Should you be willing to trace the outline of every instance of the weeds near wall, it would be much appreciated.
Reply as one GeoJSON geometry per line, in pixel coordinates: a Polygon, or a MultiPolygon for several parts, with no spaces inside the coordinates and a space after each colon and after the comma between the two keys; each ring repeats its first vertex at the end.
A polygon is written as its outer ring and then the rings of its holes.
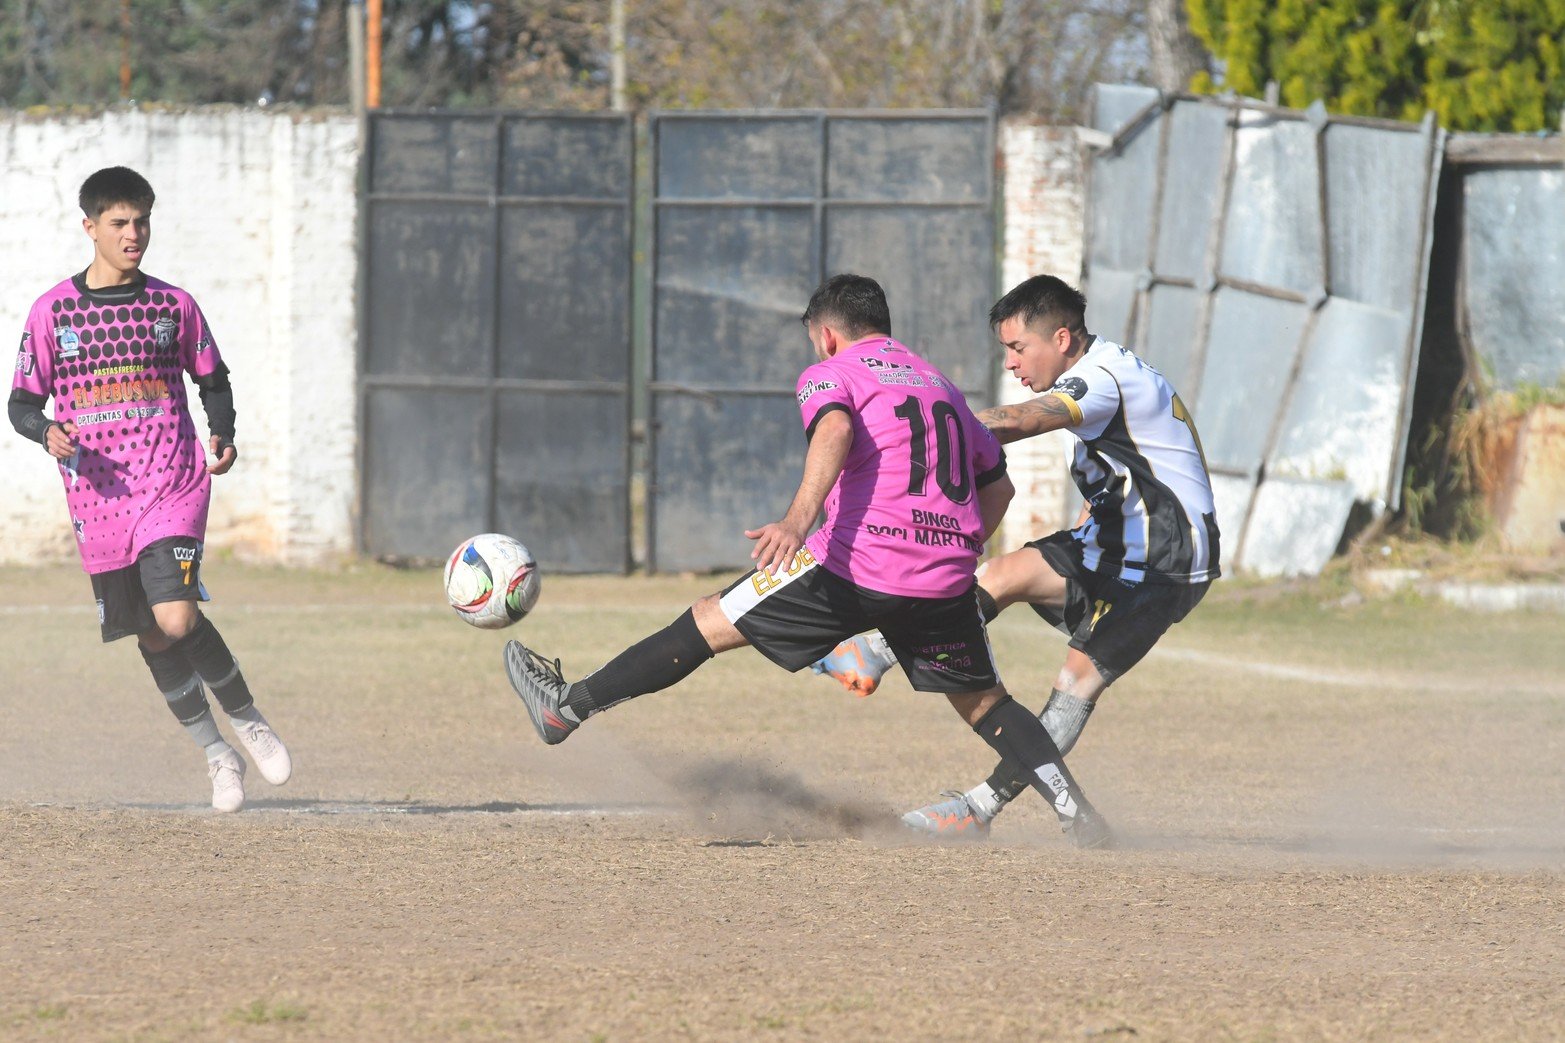
{"type": "Polygon", "coordinates": [[[1526,382],[1512,390],[1477,396],[1468,391],[1465,403],[1454,407],[1446,424],[1431,424],[1421,439],[1410,448],[1403,489],[1402,533],[1410,537],[1429,536],[1464,542],[1478,541],[1491,531],[1493,524],[1491,505],[1508,470],[1523,423],[1535,408],[1545,405],[1565,405],[1565,377],[1551,387],[1526,382]]]}

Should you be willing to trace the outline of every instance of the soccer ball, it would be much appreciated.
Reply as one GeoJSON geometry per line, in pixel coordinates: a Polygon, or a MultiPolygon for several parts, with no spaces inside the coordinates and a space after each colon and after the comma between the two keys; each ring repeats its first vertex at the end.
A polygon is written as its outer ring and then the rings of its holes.
{"type": "Polygon", "coordinates": [[[475,536],[462,543],[449,558],[444,571],[444,583],[447,600],[460,618],[479,629],[499,629],[520,621],[534,606],[540,593],[541,579],[533,554],[517,540],[503,534],[489,533],[475,536]]]}

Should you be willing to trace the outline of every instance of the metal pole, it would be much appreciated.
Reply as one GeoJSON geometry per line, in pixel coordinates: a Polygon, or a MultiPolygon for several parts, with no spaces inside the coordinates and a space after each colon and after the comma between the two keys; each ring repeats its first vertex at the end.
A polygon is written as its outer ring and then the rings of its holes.
{"type": "Polygon", "coordinates": [[[611,68],[611,106],[616,111],[626,111],[626,48],[625,25],[625,0],[611,0],[610,36],[611,68]]]}
{"type": "Polygon", "coordinates": [[[347,8],[348,20],[348,43],[350,63],[350,96],[353,112],[361,118],[365,110],[365,22],[364,0],[348,0],[347,8]]]}
{"type": "Polygon", "coordinates": [[[120,100],[127,103],[131,97],[130,39],[132,22],[131,11],[131,0],[121,0],[121,44],[120,85],[120,100]]]}
{"type": "Polygon", "coordinates": [[[381,102],[381,70],[382,58],[381,54],[382,34],[382,0],[367,0],[366,51],[366,91],[365,104],[368,109],[379,109],[381,102]]]}

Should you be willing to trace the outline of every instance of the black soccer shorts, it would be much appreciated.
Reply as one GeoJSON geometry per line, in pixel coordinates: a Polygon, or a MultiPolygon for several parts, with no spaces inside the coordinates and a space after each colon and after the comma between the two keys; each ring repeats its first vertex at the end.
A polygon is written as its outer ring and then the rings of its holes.
{"type": "Polygon", "coordinates": [[[808,550],[799,550],[790,566],[774,575],[753,571],[724,590],[719,603],[726,617],[762,655],[790,671],[797,671],[827,655],[840,641],[869,629],[879,629],[896,656],[914,690],[955,694],[984,691],[1000,684],[976,598],[976,583],[962,594],[944,598],[925,598],[888,594],[869,590],[840,577],[819,564],[808,550]]]}
{"type": "Polygon", "coordinates": [[[157,625],[151,605],[182,600],[208,600],[199,577],[203,543],[194,537],[177,536],[156,540],[143,549],[133,564],[119,569],[95,574],[90,577],[97,603],[102,639],[105,643],[146,632],[157,625]]]}
{"type": "Polygon", "coordinates": [[[1038,615],[1070,637],[1069,645],[1085,653],[1092,660],[1106,684],[1112,683],[1142,660],[1167,630],[1185,617],[1202,599],[1212,583],[1176,584],[1150,582],[1128,583],[1090,571],[1083,563],[1078,545],[1068,532],[1058,532],[1025,545],[1037,549],[1052,568],[1066,580],[1066,598],[1063,616],[1042,605],[1031,605],[1038,615]]]}

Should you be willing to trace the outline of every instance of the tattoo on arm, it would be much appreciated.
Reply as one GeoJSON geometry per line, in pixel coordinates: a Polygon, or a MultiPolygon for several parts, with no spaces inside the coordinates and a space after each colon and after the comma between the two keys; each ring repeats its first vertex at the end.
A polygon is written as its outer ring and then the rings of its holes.
{"type": "Polygon", "coordinates": [[[1047,394],[1024,403],[992,407],[978,413],[978,418],[1002,442],[1009,442],[1068,426],[1072,419],[1069,408],[1057,395],[1047,394]]]}

